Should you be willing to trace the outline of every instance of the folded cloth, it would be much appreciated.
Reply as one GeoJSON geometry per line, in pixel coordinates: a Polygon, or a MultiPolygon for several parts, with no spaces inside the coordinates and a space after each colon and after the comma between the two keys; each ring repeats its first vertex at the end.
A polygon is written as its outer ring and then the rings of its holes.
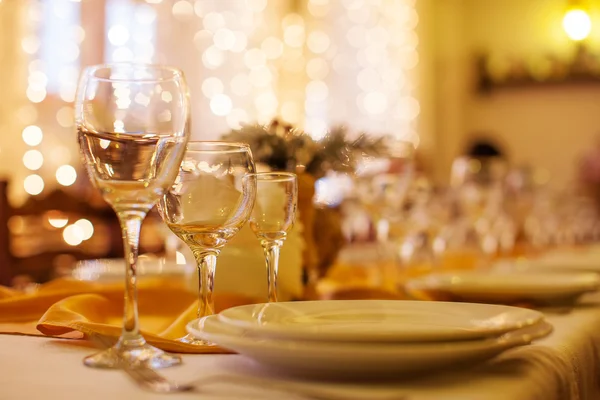
{"type": "MultiPolygon", "coordinates": [[[[123,284],[106,284],[65,279],[58,279],[42,285],[34,293],[28,294],[8,288],[0,287],[0,333],[13,334],[38,335],[72,338],[81,338],[90,333],[98,333],[116,338],[120,335],[123,313],[123,284]]],[[[145,279],[138,283],[138,302],[141,328],[143,334],[149,343],[164,350],[185,353],[219,353],[225,351],[217,347],[192,345],[174,341],[186,334],[185,325],[196,317],[197,303],[197,295],[186,290],[181,282],[164,279],[145,279]]],[[[217,311],[234,306],[260,302],[248,297],[237,295],[215,294],[215,307],[217,311]]]]}

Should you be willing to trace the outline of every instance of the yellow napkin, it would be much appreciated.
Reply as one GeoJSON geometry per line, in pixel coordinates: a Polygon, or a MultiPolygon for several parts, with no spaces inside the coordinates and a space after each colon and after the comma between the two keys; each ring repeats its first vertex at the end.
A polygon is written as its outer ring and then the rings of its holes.
{"type": "MultiPolygon", "coordinates": [[[[123,312],[123,284],[105,284],[64,279],[59,279],[40,286],[36,293],[28,294],[0,286],[0,333],[57,336],[71,338],[80,338],[92,332],[116,337],[120,336],[123,312]]],[[[185,290],[181,282],[162,279],[145,279],[138,284],[138,297],[140,321],[142,332],[149,343],[164,350],[185,353],[218,353],[226,351],[213,347],[200,347],[178,342],[174,340],[186,334],[185,325],[196,317],[197,295],[185,290]]],[[[233,306],[256,303],[256,300],[244,296],[217,294],[215,298],[215,306],[217,311],[233,306]]]]}

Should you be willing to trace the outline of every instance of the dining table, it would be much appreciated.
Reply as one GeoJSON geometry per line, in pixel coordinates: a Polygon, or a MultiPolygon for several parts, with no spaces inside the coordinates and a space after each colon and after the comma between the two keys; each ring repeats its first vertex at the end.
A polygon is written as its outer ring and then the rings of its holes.
{"type": "Polygon", "coordinates": [[[116,399],[139,400],[163,399],[167,396],[183,399],[375,399],[380,398],[404,400],[516,400],[553,400],[600,399],[600,295],[596,293],[586,296],[573,308],[549,308],[543,311],[554,328],[550,335],[529,345],[511,349],[484,363],[472,366],[457,366],[447,370],[407,376],[397,376],[380,380],[340,379],[334,381],[286,375],[280,371],[272,371],[238,354],[205,354],[183,355],[183,365],[158,371],[167,378],[179,382],[193,383],[196,390],[168,395],[149,392],[141,388],[122,370],[93,369],[83,365],[82,358],[94,351],[93,345],[86,340],[19,335],[0,335],[0,400],[39,399],[80,399],[93,400],[116,399]]]}

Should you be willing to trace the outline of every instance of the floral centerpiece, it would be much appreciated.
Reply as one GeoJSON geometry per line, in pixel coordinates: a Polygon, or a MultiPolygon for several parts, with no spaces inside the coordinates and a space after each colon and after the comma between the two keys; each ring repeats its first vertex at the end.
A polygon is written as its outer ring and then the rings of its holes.
{"type": "Polygon", "coordinates": [[[315,181],[331,172],[354,173],[361,159],[365,156],[380,156],[386,152],[384,138],[371,138],[361,133],[351,140],[348,130],[343,127],[335,127],[320,141],[315,140],[305,132],[275,120],[268,125],[246,125],[225,135],[224,140],[244,142],[249,144],[256,162],[266,165],[273,170],[297,172],[299,189],[298,200],[299,217],[304,228],[303,233],[305,244],[303,263],[309,282],[314,282],[334,261],[343,244],[340,215],[337,210],[326,207],[314,207],[315,181]]]}

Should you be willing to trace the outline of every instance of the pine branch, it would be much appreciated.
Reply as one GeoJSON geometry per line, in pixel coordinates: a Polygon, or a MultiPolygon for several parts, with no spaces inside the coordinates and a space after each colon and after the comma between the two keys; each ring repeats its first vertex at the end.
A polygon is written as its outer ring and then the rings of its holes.
{"type": "Polygon", "coordinates": [[[380,156],[386,153],[387,149],[383,137],[377,138],[371,138],[364,134],[360,134],[356,139],[350,141],[348,129],[342,126],[335,127],[320,141],[315,141],[308,134],[289,125],[282,124],[275,119],[269,126],[255,125],[247,125],[224,136],[224,140],[238,141],[248,143],[253,153],[255,161],[268,164],[274,169],[295,171],[297,167],[304,166],[306,172],[318,178],[325,175],[328,171],[347,172],[354,172],[360,159],[365,156],[380,156]]]}

